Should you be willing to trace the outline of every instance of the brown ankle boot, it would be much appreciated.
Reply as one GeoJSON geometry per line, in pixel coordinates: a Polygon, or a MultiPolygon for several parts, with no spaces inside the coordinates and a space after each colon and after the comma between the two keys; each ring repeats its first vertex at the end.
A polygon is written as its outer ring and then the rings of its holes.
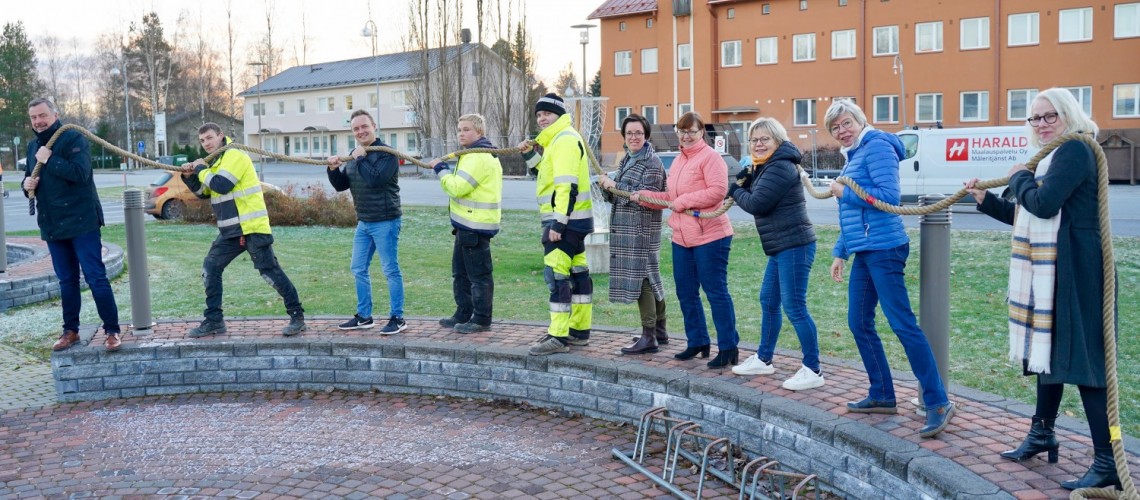
{"type": "Polygon", "coordinates": [[[643,332],[636,342],[632,346],[626,347],[621,349],[622,354],[628,354],[632,355],[658,352],[658,344],[655,335],[655,329],[651,327],[643,327],[643,332]]]}
{"type": "Polygon", "coordinates": [[[659,345],[669,345],[669,338],[668,333],[666,329],[666,319],[659,319],[656,323],[654,330],[656,340],[659,345]]]}

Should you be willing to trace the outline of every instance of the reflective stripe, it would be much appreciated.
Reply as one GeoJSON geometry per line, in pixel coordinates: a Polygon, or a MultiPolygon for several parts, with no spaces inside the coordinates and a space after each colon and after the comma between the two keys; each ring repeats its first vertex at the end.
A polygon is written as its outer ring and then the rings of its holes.
{"type": "Polygon", "coordinates": [[[452,174],[452,172],[450,168],[444,168],[442,169],[436,173],[437,178],[442,178],[443,176],[452,174]]]}
{"type": "Polygon", "coordinates": [[[252,213],[239,215],[238,217],[231,218],[219,221],[217,222],[218,227],[226,227],[239,224],[243,222],[262,217],[268,217],[267,210],[260,210],[252,213]]]}
{"type": "Polygon", "coordinates": [[[451,220],[456,222],[465,227],[472,229],[495,231],[500,230],[500,225],[495,223],[483,223],[471,221],[463,218],[453,212],[451,215],[451,220]]]}
{"type": "Polygon", "coordinates": [[[567,313],[571,312],[571,303],[566,303],[550,302],[550,312],[555,313],[567,313]]]}
{"type": "Polygon", "coordinates": [[[589,271],[589,270],[588,266],[575,266],[571,268],[571,273],[585,273],[589,271]]]}
{"type": "Polygon", "coordinates": [[[567,176],[559,176],[554,178],[554,184],[566,183],[575,184],[578,180],[578,176],[574,175],[569,175],[567,176]]]}
{"type": "Polygon", "coordinates": [[[552,144],[562,137],[569,135],[575,135],[575,131],[571,128],[567,128],[555,136],[551,143],[552,144]]]}
{"type": "Polygon", "coordinates": [[[216,196],[211,199],[211,203],[214,204],[220,203],[249,195],[258,193],[262,191],[260,184],[245,190],[239,191],[232,191],[226,194],[216,196]]]}
{"type": "Polygon", "coordinates": [[[237,185],[239,181],[232,173],[226,170],[220,169],[216,172],[208,172],[204,180],[204,184],[209,184],[214,176],[220,176],[230,180],[232,184],[237,185]]]}
{"type": "Polygon", "coordinates": [[[463,170],[459,170],[454,174],[465,180],[473,187],[479,187],[479,182],[475,178],[471,176],[471,174],[463,170]]]}
{"type": "Polygon", "coordinates": [[[571,296],[571,304],[588,304],[592,303],[592,296],[583,294],[576,294],[571,296]]]}
{"type": "Polygon", "coordinates": [[[547,195],[543,196],[539,196],[536,198],[539,205],[548,204],[549,204],[551,199],[551,195],[547,195]]]}
{"type": "Polygon", "coordinates": [[[589,219],[593,217],[592,210],[577,210],[570,213],[569,219],[576,220],[585,219],[589,219]]]}
{"type": "Polygon", "coordinates": [[[592,201],[591,191],[587,190],[586,191],[582,191],[577,194],[577,198],[576,203],[587,201],[592,201]]]}
{"type": "Polygon", "coordinates": [[[202,195],[205,193],[206,185],[204,184],[200,184],[200,186],[194,193],[198,195],[202,195]]]}
{"type": "Polygon", "coordinates": [[[500,209],[500,203],[484,202],[479,202],[461,198],[452,198],[452,201],[457,204],[466,207],[476,209],[500,209]]]}

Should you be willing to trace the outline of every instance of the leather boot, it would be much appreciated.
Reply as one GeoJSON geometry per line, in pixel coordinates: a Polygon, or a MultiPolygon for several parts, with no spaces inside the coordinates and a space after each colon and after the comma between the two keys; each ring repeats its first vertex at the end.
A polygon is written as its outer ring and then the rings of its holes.
{"type": "Polygon", "coordinates": [[[1096,446],[1094,450],[1094,457],[1092,465],[1081,479],[1061,482],[1061,486],[1066,489],[1071,490],[1085,488],[1101,488],[1113,486],[1118,489],[1123,489],[1117,472],[1115,460],[1111,446],[1106,447],[1096,446]]]}
{"type": "Polygon", "coordinates": [[[627,354],[632,355],[658,352],[658,344],[655,338],[655,333],[654,328],[648,327],[643,327],[643,332],[636,342],[632,345],[621,349],[622,354],[627,354]]]}
{"type": "Polygon", "coordinates": [[[658,345],[669,345],[669,338],[668,333],[666,329],[666,319],[658,319],[654,328],[656,340],[658,345]]]}
{"type": "Polygon", "coordinates": [[[1047,458],[1049,463],[1057,463],[1059,446],[1054,432],[1055,417],[1047,418],[1033,416],[1031,428],[1025,439],[1017,449],[1000,453],[1003,458],[1018,462],[1030,459],[1042,452],[1048,452],[1047,458]]]}

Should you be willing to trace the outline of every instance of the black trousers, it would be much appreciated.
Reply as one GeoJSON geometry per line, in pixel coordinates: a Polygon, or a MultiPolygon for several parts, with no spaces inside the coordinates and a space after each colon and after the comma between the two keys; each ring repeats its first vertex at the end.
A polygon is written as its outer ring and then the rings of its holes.
{"type": "Polygon", "coordinates": [[[456,305],[455,317],[459,319],[467,319],[480,325],[489,326],[492,320],[494,287],[493,274],[493,264],[489,245],[491,236],[456,228],[452,260],[453,294],[456,305]]]}
{"type": "Polygon", "coordinates": [[[203,280],[206,292],[206,308],[203,314],[207,320],[218,322],[223,320],[222,298],[223,294],[222,274],[227,266],[238,256],[248,251],[253,264],[260,274],[278,293],[284,300],[287,313],[292,316],[303,312],[303,308],[294,285],[281,268],[272,248],[273,236],[268,234],[250,234],[240,237],[215,239],[203,262],[203,280]]]}

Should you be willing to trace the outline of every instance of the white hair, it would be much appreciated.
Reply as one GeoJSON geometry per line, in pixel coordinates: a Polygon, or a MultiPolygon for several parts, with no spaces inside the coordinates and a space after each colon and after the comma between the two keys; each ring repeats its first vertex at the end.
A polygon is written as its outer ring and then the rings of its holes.
{"type": "Polygon", "coordinates": [[[865,126],[867,123],[867,119],[863,110],[853,101],[849,99],[837,99],[832,102],[825,114],[825,130],[830,130],[834,122],[838,120],[840,116],[846,113],[851,115],[860,126],[865,126]]]}
{"type": "MultiPolygon", "coordinates": [[[[1098,127],[1095,123],[1083,110],[1070,91],[1064,88],[1054,87],[1037,94],[1033,101],[1044,99],[1052,105],[1058,114],[1058,118],[1065,124],[1066,133],[1083,132],[1095,136],[1098,131],[1098,127]]],[[[1027,123],[1031,143],[1036,147],[1042,146],[1036,130],[1036,129],[1027,123]]]]}

